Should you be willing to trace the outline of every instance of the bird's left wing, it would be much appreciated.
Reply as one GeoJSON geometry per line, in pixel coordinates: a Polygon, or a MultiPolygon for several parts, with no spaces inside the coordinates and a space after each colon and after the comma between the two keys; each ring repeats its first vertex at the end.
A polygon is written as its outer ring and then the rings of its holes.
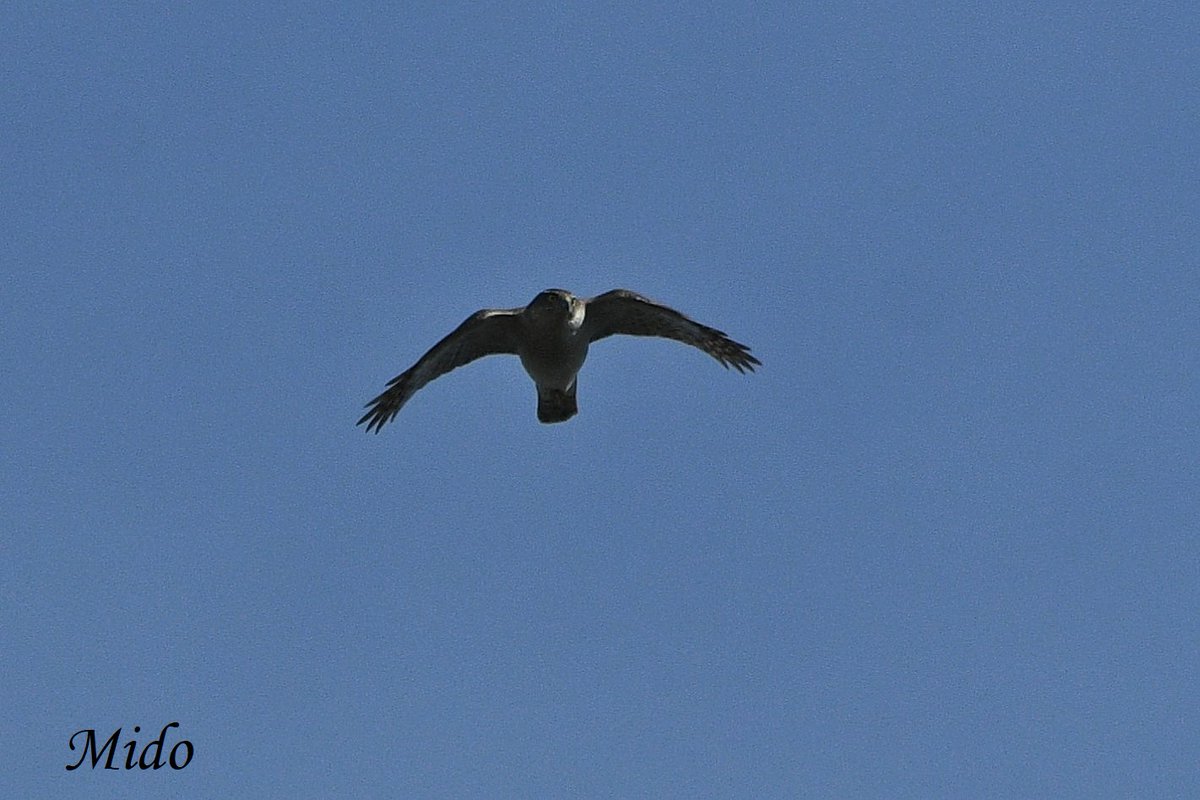
{"type": "Polygon", "coordinates": [[[694,321],[672,308],[656,303],[629,290],[616,289],[597,296],[586,301],[583,329],[591,342],[616,334],[665,337],[697,347],[712,356],[727,368],[731,366],[740,372],[751,371],[762,363],[751,354],[748,347],[731,339],[723,332],[694,321]]]}
{"type": "Polygon", "coordinates": [[[485,356],[495,354],[517,354],[518,324],[517,314],[521,309],[490,309],[476,312],[434,346],[410,368],[390,381],[386,390],[366,404],[368,410],[356,424],[367,423],[366,430],[378,433],[384,424],[392,420],[400,409],[414,393],[431,381],[452,370],[485,356]]]}

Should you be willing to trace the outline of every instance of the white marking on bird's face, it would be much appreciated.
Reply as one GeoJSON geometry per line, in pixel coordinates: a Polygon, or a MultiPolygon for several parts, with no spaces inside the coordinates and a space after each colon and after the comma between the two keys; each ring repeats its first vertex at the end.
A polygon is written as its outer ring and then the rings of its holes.
{"type": "Polygon", "coordinates": [[[582,325],[585,317],[586,309],[586,305],[583,300],[574,296],[569,296],[569,313],[567,323],[572,331],[577,331],[582,325]]]}

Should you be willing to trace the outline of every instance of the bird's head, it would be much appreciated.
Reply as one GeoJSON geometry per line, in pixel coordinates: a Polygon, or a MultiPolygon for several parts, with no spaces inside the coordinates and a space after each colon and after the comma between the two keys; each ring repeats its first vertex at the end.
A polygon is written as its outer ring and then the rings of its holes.
{"type": "Polygon", "coordinates": [[[573,327],[577,327],[578,323],[582,321],[583,302],[568,291],[557,289],[548,289],[538,294],[527,307],[527,311],[539,322],[560,324],[565,321],[573,327]]]}

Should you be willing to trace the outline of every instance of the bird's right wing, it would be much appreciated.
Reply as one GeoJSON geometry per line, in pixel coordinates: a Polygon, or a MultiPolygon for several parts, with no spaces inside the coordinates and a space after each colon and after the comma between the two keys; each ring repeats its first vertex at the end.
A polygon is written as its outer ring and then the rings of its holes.
{"type": "Polygon", "coordinates": [[[485,356],[495,354],[516,354],[519,322],[517,318],[520,309],[479,310],[435,345],[410,368],[388,382],[386,390],[366,404],[368,410],[356,424],[367,424],[366,430],[378,433],[384,424],[392,420],[400,409],[414,393],[433,380],[459,367],[485,356]]]}
{"type": "Polygon", "coordinates": [[[724,332],[694,321],[676,310],[648,299],[629,290],[616,289],[587,300],[583,326],[589,340],[593,342],[617,334],[669,338],[695,347],[707,353],[727,368],[732,367],[739,372],[752,371],[762,363],[751,354],[748,347],[729,338],[724,332]]]}

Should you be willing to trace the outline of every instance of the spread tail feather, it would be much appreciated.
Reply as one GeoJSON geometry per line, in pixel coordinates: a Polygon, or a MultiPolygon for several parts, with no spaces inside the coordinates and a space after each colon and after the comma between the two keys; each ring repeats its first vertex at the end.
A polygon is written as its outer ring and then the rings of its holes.
{"type": "Polygon", "coordinates": [[[576,399],[576,383],[572,383],[571,387],[565,391],[554,389],[538,389],[538,400],[537,415],[540,422],[547,424],[563,422],[574,416],[578,410],[576,399]]]}

